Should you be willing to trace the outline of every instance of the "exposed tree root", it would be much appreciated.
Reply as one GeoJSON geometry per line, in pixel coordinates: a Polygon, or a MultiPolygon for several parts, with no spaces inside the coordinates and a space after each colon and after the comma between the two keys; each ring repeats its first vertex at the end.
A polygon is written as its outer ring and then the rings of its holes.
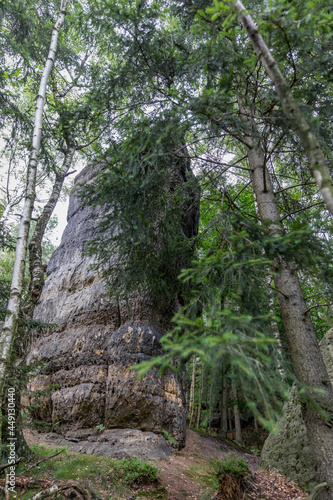
{"type": "MultiPolygon", "coordinates": [[[[52,481],[32,478],[28,477],[16,477],[15,481],[16,487],[24,491],[25,490],[30,487],[37,488],[39,487],[44,489],[33,496],[31,500],[38,500],[46,498],[64,499],[81,500],[99,500],[99,497],[85,484],[77,480],[68,480],[60,484],[54,484],[52,481]]],[[[0,481],[0,489],[4,491],[5,489],[5,478],[0,481]]]]}
{"type": "Polygon", "coordinates": [[[61,499],[84,500],[100,500],[91,489],[85,484],[79,481],[75,480],[68,480],[59,486],[55,485],[48,489],[40,492],[31,498],[34,500],[38,500],[52,497],[61,499]]]}

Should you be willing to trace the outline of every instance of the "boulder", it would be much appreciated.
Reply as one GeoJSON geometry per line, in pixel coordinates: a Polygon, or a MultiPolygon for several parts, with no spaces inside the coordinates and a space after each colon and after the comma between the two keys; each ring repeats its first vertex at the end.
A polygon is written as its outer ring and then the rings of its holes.
{"type": "Polygon", "coordinates": [[[145,432],[135,429],[115,429],[105,430],[101,432],[94,428],[88,428],[75,431],[69,431],[63,435],[53,432],[43,434],[42,438],[43,442],[53,447],[63,446],[76,453],[85,453],[89,454],[107,456],[111,458],[120,459],[135,457],[139,458],[143,460],[157,461],[171,457],[172,452],[166,441],[163,437],[152,432],[145,432]]]}
{"type": "MultiPolygon", "coordinates": [[[[261,454],[260,467],[266,468],[275,469],[296,483],[304,490],[309,491],[316,485],[315,471],[308,438],[305,425],[301,413],[301,406],[298,399],[296,389],[293,387],[290,399],[284,404],[283,415],[278,422],[278,432],[270,434],[265,443],[261,454]]],[[[326,334],[320,343],[323,356],[330,377],[333,384],[333,327],[326,334]]]]}

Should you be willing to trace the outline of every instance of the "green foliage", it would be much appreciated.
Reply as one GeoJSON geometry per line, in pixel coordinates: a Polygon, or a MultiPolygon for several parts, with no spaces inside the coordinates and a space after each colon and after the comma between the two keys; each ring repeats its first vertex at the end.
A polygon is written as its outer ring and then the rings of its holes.
{"type": "MultiPolygon", "coordinates": [[[[128,498],[130,494],[128,487],[156,483],[158,478],[159,468],[149,463],[136,458],[120,460],[111,459],[107,457],[73,453],[62,447],[52,448],[34,444],[32,447],[33,451],[41,458],[45,458],[53,455],[60,450],[61,454],[40,464],[28,473],[34,477],[42,477],[47,475],[63,481],[70,479],[83,480],[96,490],[102,489],[107,492],[113,494],[112,498],[128,498]]],[[[25,465],[19,465],[16,473],[24,475],[25,465]]]]}
{"type": "Polygon", "coordinates": [[[158,478],[159,468],[153,465],[148,462],[145,462],[138,458],[132,456],[132,458],[120,460],[114,462],[112,467],[112,471],[108,477],[111,482],[118,483],[125,483],[129,485],[140,484],[145,484],[152,483],[156,482],[158,478]]]}
{"type": "MultiPolygon", "coordinates": [[[[267,299],[267,276],[271,260],[262,257],[262,250],[266,240],[264,229],[253,222],[225,212],[220,215],[215,215],[211,228],[213,237],[210,241],[210,247],[202,257],[192,262],[192,267],[182,272],[181,278],[191,283],[191,294],[189,302],[174,318],[175,328],[160,340],[165,352],[160,356],[134,367],[141,376],[153,366],[158,366],[162,374],[167,368],[176,371],[182,367],[173,360],[179,359],[186,363],[193,355],[199,359],[209,374],[210,382],[214,388],[220,388],[221,367],[232,366],[235,378],[239,381],[243,396],[247,405],[256,415],[260,422],[271,430],[275,429],[275,420],[281,409],[281,402],[287,394],[288,385],[281,379],[278,367],[281,360],[278,355],[276,338],[272,335],[272,323],[276,319],[269,309],[267,299]],[[218,226],[220,231],[217,235],[213,229],[218,226]]],[[[289,374],[286,360],[283,367],[289,374]]]]}
{"type": "Polygon", "coordinates": [[[234,453],[230,453],[225,457],[221,459],[215,459],[210,462],[210,464],[214,474],[219,480],[221,482],[225,473],[232,474],[238,478],[242,477],[245,473],[249,471],[249,466],[245,459],[239,457],[234,453]]]}
{"type": "Polygon", "coordinates": [[[98,432],[102,432],[105,428],[104,424],[99,424],[94,427],[100,431],[98,432]]]}
{"type": "Polygon", "coordinates": [[[177,446],[177,442],[172,435],[167,432],[166,430],[162,430],[161,435],[173,446],[177,446]]]}
{"type": "Polygon", "coordinates": [[[131,136],[120,144],[114,144],[108,155],[108,164],[104,167],[94,183],[81,189],[82,200],[90,199],[94,204],[103,206],[102,222],[100,224],[101,234],[89,244],[89,253],[97,255],[98,261],[97,268],[103,270],[112,294],[127,299],[131,293],[148,291],[150,296],[160,305],[173,300],[180,290],[180,282],[177,278],[182,266],[186,265],[192,253],[193,239],[188,237],[188,219],[194,227],[191,217],[191,194],[195,188],[195,180],[188,169],[188,159],[183,147],[182,129],[171,120],[159,122],[148,121],[140,124],[141,131],[131,136]]]}

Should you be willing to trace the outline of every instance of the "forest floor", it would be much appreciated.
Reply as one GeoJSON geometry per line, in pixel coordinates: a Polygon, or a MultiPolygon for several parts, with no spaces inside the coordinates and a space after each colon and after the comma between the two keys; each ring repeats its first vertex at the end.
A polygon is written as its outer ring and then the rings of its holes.
{"type": "MultiPolygon", "coordinates": [[[[248,463],[249,467],[255,478],[255,488],[249,498],[256,500],[287,500],[306,499],[307,495],[294,484],[281,475],[275,472],[264,471],[259,469],[259,457],[252,454],[216,436],[207,435],[191,430],[187,430],[187,439],[185,448],[178,452],[174,452],[170,459],[159,462],[160,469],[158,484],[130,489],[126,488],[122,491],[111,491],[96,479],[96,482],[87,480],[91,487],[99,494],[101,498],[110,500],[125,499],[129,500],[143,498],[149,499],[182,500],[210,500],[216,490],[216,483],[212,479],[212,472],[210,466],[210,461],[215,458],[222,458],[231,453],[235,453],[240,458],[244,458],[248,463]]],[[[43,434],[28,430],[25,434],[29,445],[42,445],[50,447],[43,434]]],[[[48,480],[58,482],[53,470],[47,469],[42,477],[48,480]]],[[[90,456],[89,462],[96,461],[97,464],[101,463],[100,458],[90,456]]],[[[15,498],[30,498],[30,496],[20,495],[15,498]]],[[[82,460],[88,460],[88,456],[81,455],[82,460]]],[[[217,500],[223,497],[213,496],[217,500]]]]}

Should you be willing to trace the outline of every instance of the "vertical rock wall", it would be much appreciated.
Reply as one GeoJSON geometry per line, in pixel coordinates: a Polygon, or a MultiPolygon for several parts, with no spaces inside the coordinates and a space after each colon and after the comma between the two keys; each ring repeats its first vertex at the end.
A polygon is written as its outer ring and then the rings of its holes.
{"type": "MultiPolygon", "coordinates": [[[[54,253],[49,263],[44,288],[34,316],[36,320],[57,325],[54,330],[47,329],[41,334],[37,334],[33,340],[28,358],[28,363],[43,362],[37,377],[31,380],[30,391],[56,386],[50,395],[40,398],[40,407],[35,410],[35,416],[41,420],[52,423],[64,436],[75,431],[77,436],[84,429],[92,429],[101,424],[107,429],[135,429],[160,433],[165,430],[175,438],[180,446],[185,442],[185,401],[181,381],[172,372],[161,377],[153,370],[143,379],[137,380],[136,373],[130,370],[131,366],[160,353],[159,339],[164,333],[164,320],[144,296],[133,297],[128,303],[119,303],[108,298],[103,281],[91,267],[93,259],[85,255],[86,244],[97,234],[100,211],[100,207],[82,206],[74,192],[70,199],[66,228],[60,245],[54,253]]],[[[87,168],[76,178],[76,184],[89,182],[97,172],[87,168]]]]}

